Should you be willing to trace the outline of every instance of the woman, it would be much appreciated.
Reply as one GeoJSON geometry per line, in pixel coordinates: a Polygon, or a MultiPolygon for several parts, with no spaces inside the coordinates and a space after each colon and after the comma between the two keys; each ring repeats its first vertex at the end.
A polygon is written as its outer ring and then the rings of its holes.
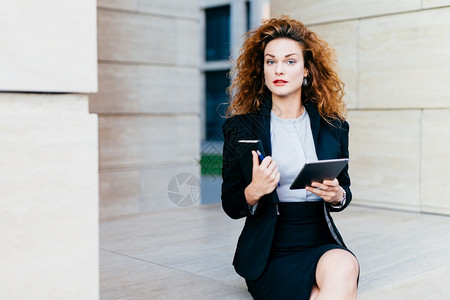
{"type": "Polygon", "coordinates": [[[325,42],[299,22],[286,17],[269,20],[248,35],[236,64],[234,81],[231,87],[233,98],[227,112],[229,117],[224,124],[222,204],[225,212],[233,219],[246,217],[246,221],[238,242],[233,264],[238,274],[245,278],[250,293],[256,299],[356,299],[359,268],[358,260],[346,247],[330,216],[330,211],[341,211],[351,202],[350,180],[347,166],[335,179],[316,182],[301,190],[290,190],[289,186],[306,161],[348,157],[348,123],[344,120],[345,106],[342,100],[343,85],[333,68],[333,52],[325,42]],[[252,151],[252,163],[248,164],[249,157],[243,153],[241,140],[260,140],[266,156],[261,163],[256,152],[252,151]]]}

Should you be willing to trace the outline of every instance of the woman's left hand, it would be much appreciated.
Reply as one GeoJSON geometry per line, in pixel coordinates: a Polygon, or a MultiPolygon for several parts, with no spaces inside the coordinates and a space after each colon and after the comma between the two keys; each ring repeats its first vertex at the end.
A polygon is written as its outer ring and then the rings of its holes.
{"type": "Polygon", "coordinates": [[[318,182],[312,182],[311,185],[306,187],[306,190],[311,192],[320,197],[324,199],[324,201],[328,202],[333,205],[339,205],[343,196],[344,192],[342,186],[341,188],[338,181],[336,178],[333,180],[324,180],[322,183],[318,182]]]}

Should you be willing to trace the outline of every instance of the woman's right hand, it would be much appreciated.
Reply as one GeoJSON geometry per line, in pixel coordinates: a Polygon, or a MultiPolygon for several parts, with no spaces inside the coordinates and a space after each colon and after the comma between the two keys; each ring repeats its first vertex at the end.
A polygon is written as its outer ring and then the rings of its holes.
{"type": "Polygon", "coordinates": [[[276,187],[280,180],[280,174],[277,166],[275,161],[269,156],[265,157],[260,164],[258,156],[256,151],[252,151],[253,166],[252,171],[252,180],[250,184],[246,187],[245,192],[245,196],[248,204],[251,206],[255,205],[263,195],[271,193],[276,187]]]}

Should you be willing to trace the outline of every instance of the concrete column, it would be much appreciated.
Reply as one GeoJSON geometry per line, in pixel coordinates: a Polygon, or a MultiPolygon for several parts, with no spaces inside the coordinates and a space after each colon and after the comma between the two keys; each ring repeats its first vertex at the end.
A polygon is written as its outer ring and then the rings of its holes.
{"type": "Polygon", "coordinates": [[[250,21],[250,28],[254,28],[258,27],[263,19],[267,19],[270,18],[270,0],[253,0],[252,2],[251,0],[250,21]]]}
{"type": "Polygon", "coordinates": [[[97,116],[88,113],[88,97],[78,95],[13,94],[0,93],[0,136],[2,141],[0,148],[0,266],[0,299],[98,299],[99,284],[98,257],[98,159],[97,116]]]}
{"type": "Polygon", "coordinates": [[[93,93],[97,91],[97,40],[96,1],[82,0],[46,0],[38,1],[17,0],[0,2],[0,238],[0,299],[95,299],[99,298],[98,243],[98,135],[97,116],[89,113],[88,97],[80,93],[93,93]]]}
{"type": "Polygon", "coordinates": [[[243,36],[246,32],[247,23],[246,6],[245,1],[240,0],[236,0],[231,3],[230,22],[232,24],[231,29],[231,51],[233,60],[238,58],[239,52],[242,45],[243,40],[243,36]]]}

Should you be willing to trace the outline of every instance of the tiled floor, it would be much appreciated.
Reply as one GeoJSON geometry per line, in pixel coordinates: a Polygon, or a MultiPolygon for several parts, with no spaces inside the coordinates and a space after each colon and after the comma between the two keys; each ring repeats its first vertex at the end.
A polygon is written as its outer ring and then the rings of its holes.
{"type": "MultiPolygon", "coordinates": [[[[244,281],[234,271],[231,265],[235,245],[244,221],[228,219],[218,204],[202,206],[122,217],[102,222],[100,226],[100,277],[101,299],[251,299],[246,290],[244,281]]],[[[359,299],[450,299],[450,234],[450,217],[402,212],[360,207],[353,205],[343,212],[334,214],[335,220],[348,246],[357,256],[361,265],[359,299]]]]}

